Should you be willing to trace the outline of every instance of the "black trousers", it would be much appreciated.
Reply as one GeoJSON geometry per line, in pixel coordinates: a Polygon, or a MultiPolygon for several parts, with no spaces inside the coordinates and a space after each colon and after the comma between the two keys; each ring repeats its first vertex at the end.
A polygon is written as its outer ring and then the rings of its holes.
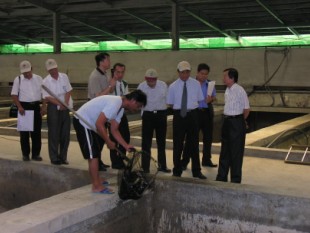
{"type": "MultiPolygon", "coordinates": [[[[202,109],[198,109],[198,116],[199,122],[198,120],[199,126],[199,130],[202,134],[203,149],[202,164],[207,163],[211,160],[211,151],[213,136],[213,107],[212,109],[208,108],[204,108],[202,109]]],[[[190,161],[190,156],[191,152],[187,144],[187,140],[186,140],[184,149],[182,157],[182,166],[186,167],[190,161]]]]}
{"type": "Polygon", "coordinates": [[[229,118],[224,118],[222,127],[221,142],[221,149],[219,161],[219,166],[217,175],[216,180],[221,181],[227,182],[227,177],[230,169],[230,174],[231,182],[236,183],[241,183],[242,173],[242,168],[244,152],[246,129],[245,121],[242,115],[241,117],[229,118]]]}
{"type": "MultiPolygon", "coordinates": [[[[131,142],[130,141],[130,134],[128,120],[126,114],[124,113],[120,123],[119,126],[119,131],[122,136],[127,143],[131,142]]],[[[117,151],[115,150],[110,150],[110,157],[112,165],[112,167],[122,167],[124,166],[123,159],[119,156],[117,151]]],[[[126,155],[126,149],[120,145],[117,145],[118,149],[124,154],[126,155]]],[[[113,142],[117,143],[116,139],[115,139],[110,131],[109,136],[110,134],[110,138],[113,142]]]]}
{"type": "Polygon", "coordinates": [[[193,175],[199,174],[201,170],[199,156],[199,133],[198,114],[197,110],[193,110],[187,113],[187,114],[184,118],[180,116],[180,111],[175,109],[173,116],[173,161],[174,165],[173,172],[174,175],[179,176],[182,174],[182,167],[181,156],[183,151],[185,138],[188,146],[188,150],[190,151],[190,156],[192,160],[192,171],[193,175]]]}
{"type": "Polygon", "coordinates": [[[147,153],[142,157],[142,166],[145,171],[149,171],[150,167],[150,161],[152,142],[153,135],[155,131],[158,155],[157,153],[158,166],[162,168],[167,168],[166,161],[166,151],[165,153],[166,145],[167,121],[167,110],[161,110],[154,112],[144,111],[142,117],[142,150],[147,153]]]}
{"type": "Polygon", "coordinates": [[[29,157],[30,153],[30,150],[31,150],[32,154],[32,157],[40,156],[41,146],[42,146],[41,137],[42,117],[40,111],[40,102],[38,101],[30,103],[26,102],[20,102],[22,106],[25,110],[33,110],[34,112],[34,131],[20,131],[20,140],[21,148],[23,156],[28,157],[29,157]],[[32,148],[30,149],[30,148],[30,138],[31,136],[32,148]]]}
{"type": "Polygon", "coordinates": [[[212,106],[211,108],[209,104],[209,108],[204,109],[199,111],[199,127],[202,133],[203,137],[203,152],[202,163],[208,163],[211,159],[212,156],[211,151],[212,144],[213,138],[213,119],[214,115],[212,106]]]}
{"type": "Polygon", "coordinates": [[[71,119],[69,114],[69,110],[58,111],[57,106],[48,102],[47,111],[48,136],[48,146],[49,156],[51,161],[67,161],[67,153],[69,145],[70,139],[70,135],[71,119]]]}

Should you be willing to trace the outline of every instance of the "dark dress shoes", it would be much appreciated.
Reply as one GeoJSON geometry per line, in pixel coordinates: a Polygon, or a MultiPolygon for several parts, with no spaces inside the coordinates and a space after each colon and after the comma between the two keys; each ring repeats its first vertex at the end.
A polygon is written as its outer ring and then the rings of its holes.
{"type": "Polygon", "coordinates": [[[183,164],[182,169],[183,171],[187,170],[187,166],[184,166],[183,164]]]}
{"type": "Polygon", "coordinates": [[[29,157],[27,156],[23,156],[23,161],[30,161],[29,157]]]}
{"type": "Polygon", "coordinates": [[[166,173],[171,173],[171,169],[165,168],[158,168],[158,171],[166,173]]]}
{"type": "Polygon", "coordinates": [[[69,162],[67,160],[63,160],[62,159],[61,164],[68,165],[69,165],[69,162]]]}
{"type": "Polygon", "coordinates": [[[110,166],[106,164],[104,164],[100,159],[99,164],[101,165],[105,168],[109,168],[110,166]]]}
{"type": "Polygon", "coordinates": [[[63,163],[59,160],[54,160],[56,161],[52,161],[50,162],[54,165],[61,165],[63,163]]]}
{"type": "Polygon", "coordinates": [[[107,169],[101,164],[99,164],[98,171],[107,171],[107,169]]]}
{"type": "Polygon", "coordinates": [[[196,178],[202,179],[206,179],[208,178],[201,173],[196,173],[198,174],[194,174],[193,177],[196,178]]]}
{"type": "Polygon", "coordinates": [[[41,156],[34,156],[33,155],[32,160],[37,161],[42,161],[43,160],[41,156]]]}
{"type": "Polygon", "coordinates": [[[211,160],[207,162],[202,162],[202,166],[205,167],[217,167],[217,164],[213,164],[211,160]]]}

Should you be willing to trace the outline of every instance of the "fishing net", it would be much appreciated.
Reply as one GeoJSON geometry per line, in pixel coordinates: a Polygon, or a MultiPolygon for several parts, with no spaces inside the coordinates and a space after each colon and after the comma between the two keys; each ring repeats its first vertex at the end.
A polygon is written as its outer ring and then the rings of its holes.
{"type": "Polygon", "coordinates": [[[124,160],[125,164],[125,168],[123,170],[119,170],[118,177],[118,192],[119,196],[122,200],[133,199],[140,199],[143,193],[147,190],[152,188],[154,184],[155,178],[158,171],[157,168],[157,163],[151,156],[146,153],[142,151],[132,151],[125,156],[124,160]],[[142,167],[142,156],[148,156],[150,160],[150,172],[145,172],[142,167]]]}

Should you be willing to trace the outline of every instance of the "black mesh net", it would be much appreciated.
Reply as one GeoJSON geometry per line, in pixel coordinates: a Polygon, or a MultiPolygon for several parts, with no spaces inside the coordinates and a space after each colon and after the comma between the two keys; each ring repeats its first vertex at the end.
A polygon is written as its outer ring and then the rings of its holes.
{"type": "Polygon", "coordinates": [[[124,200],[129,199],[139,199],[143,194],[146,190],[152,188],[154,184],[156,173],[157,175],[157,163],[151,156],[146,153],[142,151],[133,151],[128,154],[124,160],[126,165],[123,170],[119,170],[118,177],[118,183],[119,189],[118,193],[120,198],[124,200]],[[142,168],[142,156],[148,156],[150,159],[150,171],[146,173],[142,168]]]}

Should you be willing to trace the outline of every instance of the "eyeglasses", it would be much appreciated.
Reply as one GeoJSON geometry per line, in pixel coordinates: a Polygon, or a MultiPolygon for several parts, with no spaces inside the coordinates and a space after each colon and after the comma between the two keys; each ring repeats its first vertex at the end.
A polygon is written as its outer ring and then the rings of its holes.
{"type": "Polygon", "coordinates": [[[151,77],[153,78],[149,77],[145,77],[145,80],[151,82],[152,81],[156,81],[158,79],[156,78],[155,78],[151,77]]]}

